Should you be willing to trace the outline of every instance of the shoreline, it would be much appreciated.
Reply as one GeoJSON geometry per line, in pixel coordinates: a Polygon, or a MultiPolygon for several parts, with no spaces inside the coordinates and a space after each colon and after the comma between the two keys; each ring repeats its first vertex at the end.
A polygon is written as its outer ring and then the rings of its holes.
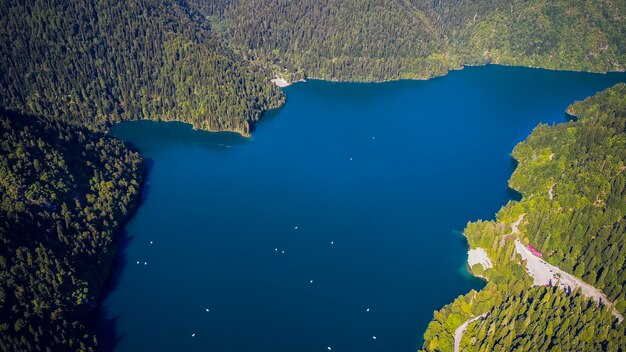
{"type": "MultiPolygon", "coordinates": [[[[598,305],[606,307],[620,325],[625,317],[620,313],[602,290],[569,272],[562,269],[533,254],[519,239],[522,232],[519,228],[526,214],[522,212],[515,222],[494,219],[497,224],[510,225],[511,231],[504,235],[501,240],[512,239],[514,243],[514,249],[513,253],[522,258],[517,264],[521,266],[532,281],[529,287],[540,286],[547,286],[556,287],[565,291],[579,289],[583,296],[598,305]]],[[[481,252],[485,250],[479,246],[473,247],[468,243],[468,258],[466,265],[470,274],[487,282],[491,281],[482,275],[473,272],[472,267],[481,263],[485,267],[483,263],[484,257],[481,252]]],[[[489,314],[490,310],[475,318],[470,318],[455,329],[454,336],[454,351],[458,351],[463,333],[469,324],[489,314]]],[[[559,124],[567,124],[572,120],[576,121],[580,118],[573,111],[573,105],[579,101],[574,101],[569,104],[565,110],[568,120],[559,124]]],[[[511,184],[512,175],[508,182],[508,186],[520,194],[521,198],[517,202],[523,202],[524,195],[511,184]]],[[[550,200],[554,198],[552,185],[548,191],[550,200]]],[[[512,155],[517,164],[513,172],[518,168],[521,162],[512,155]]],[[[452,305],[456,299],[444,306],[452,305]]],[[[526,142],[527,138],[520,143],[526,142]]],[[[464,231],[463,236],[467,237],[464,231]]],[[[614,71],[622,73],[624,71],[614,71]]]]}
{"type": "Polygon", "coordinates": [[[300,82],[307,82],[307,80],[305,79],[301,79],[293,81],[290,82],[281,77],[278,77],[278,76],[273,79],[269,80],[279,88],[284,88],[300,82]]]}
{"type": "MultiPolygon", "coordinates": [[[[469,67],[478,67],[495,66],[517,68],[525,68],[539,70],[544,70],[556,72],[569,72],[578,73],[601,74],[622,73],[626,73],[626,69],[618,70],[611,70],[595,71],[591,70],[587,71],[586,70],[564,69],[550,68],[538,66],[514,65],[499,63],[491,63],[479,64],[464,64],[458,67],[447,68],[445,73],[439,74],[433,74],[427,77],[417,78],[404,77],[379,80],[342,80],[335,78],[330,78],[330,79],[319,77],[307,76],[307,79],[336,83],[363,83],[374,84],[394,82],[405,81],[426,81],[433,79],[447,76],[450,72],[461,71],[469,67]]],[[[287,84],[288,87],[291,84],[307,80],[298,80],[287,84]]]]}
{"type": "Polygon", "coordinates": [[[252,133],[247,133],[239,130],[229,129],[225,129],[221,130],[219,129],[215,129],[197,128],[194,123],[180,120],[166,120],[152,119],[146,118],[148,119],[135,119],[123,120],[111,123],[106,125],[104,133],[109,136],[116,138],[118,138],[110,135],[110,128],[117,124],[128,122],[133,122],[146,121],[153,122],[176,123],[181,123],[186,125],[190,125],[192,130],[197,131],[213,133],[233,133],[237,134],[242,137],[248,139],[252,137],[252,133]]]}
{"type": "Polygon", "coordinates": [[[292,83],[289,82],[282,78],[278,76],[272,79],[271,78],[271,82],[277,86],[277,87],[282,88],[290,86],[292,83]]]}
{"type": "MultiPolygon", "coordinates": [[[[306,82],[309,80],[316,80],[334,83],[355,83],[382,84],[391,82],[412,81],[418,81],[422,82],[447,76],[452,72],[461,71],[468,67],[478,67],[495,66],[517,68],[525,68],[537,70],[544,70],[558,72],[569,72],[582,73],[597,74],[626,73],[626,69],[616,70],[593,71],[593,70],[588,71],[582,70],[549,68],[537,66],[513,65],[489,62],[490,63],[478,64],[462,64],[461,66],[448,69],[442,74],[433,74],[427,77],[421,78],[398,78],[372,81],[360,80],[339,80],[335,78],[328,79],[319,77],[307,76],[303,79],[289,82],[282,78],[277,76],[269,81],[282,89],[288,87],[295,83],[302,82],[306,82]]],[[[262,117],[265,112],[270,110],[261,111],[261,117],[256,121],[251,124],[251,131],[254,126],[262,117]]],[[[238,131],[222,130],[218,131],[208,131],[211,132],[234,132],[239,133],[238,131]]],[[[287,103],[285,101],[276,109],[287,103]]],[[[568,115],[569,106],[565,111],[568,115]]],[[[243,137],[249,137],[252,135],[247,136],[242,134],[243,137]]]]}
{"type": "MultiPolygon", "coordinates": [[[[461,71],[468,67],[479,67],[494,66],[518,68],[525,68],[537,70],[541,70],[582,73],[597,74],[625,73],[626,70],[600,71],[593,71],[571,70],[519,65],[510,65],[498,63],[488,63],[484,64],[464,64],[458,67],[447,69],[445,73],[439,74],[434,74],[428,77],[422,78],[401,78],[372,81],[360,80],[338,80],[334,78],[328,79],[316,77],[309,77],[291,82],[277,76],[269,81],[281,89],[300,82],[306,83],[308,79],[334,83],[353,83],[382,84],[391,82],[412,81],[417,81],[421,82],[444,77],[452,72],[461,71]]],[[[144,121],[181,122],[190,124],[194,130],[216,133],[221,132],[230,132],[239,134],[242,138],[251,138],[256,124],[262,119],[264,114],[268,111],[282,107],[286,101],[277,106],[266,110],[261,111],[258,119],[249,123],[250,128],[250,132],[244,132],[240,130],[230,129],[197,128],[193,123],[180,120],[136,119],[118,121],[112,124],[128,121],[144,121]]],[[[572,116],[575,116],[568,113],[569,106],[565,113],[572,116]]]]}
{"type": "MultiPolygon", "coordinates": [[[[112,336],[115,335],[115,327],[114,322],[107,319],[104,304],[109,295],[113,293],[119,282],[123,269],[127,264],[125,261],[125,251],[130,240],[125,230],[126,225],[133,219],[140,207],[144,204],[146,195],[146,180],[149,174],[151,166],[146,162],[138,148],[132,144],[124,141],[127,146],[138,153],[142,158],[142,166],[140,187],[136,196],[134,205],[125,218],[120,221],[112,239],[115,253],[108,264],[107,272],[101,285],[97,290],[96,299],[96,303],[87,314],[85,320],[85,325],[89,331],[91,331],[96,338],[100,348],[104,351],[112,350],[116,342],[114,338],[110,344],[108,340],[103,341],[98,338],[104,334],[112,336]]],[[[118,138],[113,136],[108,135],[112,138],[118,138]]]]}
{"type": "MultiPolygon", "coordinates": [[[[191,125],[192,130],[204,131],[214,133],[225,132],[236,133],[242,137],[247,138],[251,138],[254,127],[263,117],[266,112],[280,107],[287,102],[278,106],[261,112],[257,120],[249,122],[250,132],[245,132],[241,130],[229,129],[221,129],[197,128],[193,123],[174,119],[166,120],[146,119],[142,119],[118,121],[117,123],[129,121],[141,121],[172,122],[180,122],[191,125]]],[[[409,81],[424,81],[445,76],[454,71],[458,71],[462,70],[466,67],[482,67],[490,65],[506,67],[517,67],[533,69],[541,69],[553,71],[576,72],[583,72],[595,74],[622,73],[625,71],[592,72],[588,71],[573,71],[550,69],[525,66],[513,66],[498,64],[487,64],[483,65],[465,65],[457,69],[449,70],[445,74],[438,76],[434,76],[423,79],[396,79],[384,81],[369,82],[357,81],[345,81],[345,83],[382,83],[406,80],[409,81]]],[[[477,278],[489,282],[487,278],[474,273],[469,262],[469,255],[471,251],[479,248],[473,249],[468,244],[468,260],[466,264],[469,268],[468,273],[477,278]]],[[[133,212],[126,220],[132,219],[136,210],[142,205],[139,201],[133,212]]],[[[144,175],[141,182],[142,192],[147,177],[144,175]]],[[[101,309],[101,303],[99,298],[96,309],[101,309]]],[[[107,274],[107,280],[111,277],[112,271],[107,274]]],[[[115,261],[120,254],[118,251],[115,256],[115,261]]],[[[286,84],[286,87],[299,81],[286,84]]],[[[328,80],[320,79],[326,82],[334,82],[328,80]]],[[[145,169],[145,175],[149,170],[145,169]]],[[[570,110],[568,106],[566,113],[570,110]]],[[[123,224],[119,229],[123,229],[123,224]]],[[[286,82],[283,78],[282,81],[286,82]]]]}
{"type": "Polygon", "coordinates": [[[493,264],[486,251],[486,250],[480,247],[474,248],[468,248],[468,256],[467,263],[471,269],[473,267],[476,265],[481,265],[484,271],[485,270],[493,268],[493,264]]]}

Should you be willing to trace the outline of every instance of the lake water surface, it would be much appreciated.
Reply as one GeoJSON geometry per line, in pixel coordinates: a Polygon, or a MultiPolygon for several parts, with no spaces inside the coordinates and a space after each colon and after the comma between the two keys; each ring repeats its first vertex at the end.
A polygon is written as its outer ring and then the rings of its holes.
{"type": "Polygon", "coordinates": [[[435,310],[472,289],[480,289],[484,284],[466,273],[467,244],[460,233],[469,220],[494,218],[494,213],[512,197],[506,185],[514,166],[509,152],[540,123],[564,122],[566,106],[626,79],[624,74],[604,75],[492,66],[469,68],[427,81],[403,81],[375,84],[308,82],[286,87],[287,105],[265,115],[251,139],[232,134],[199,132],[182,123],[130,122],[114,126],[110,133],[136,146],[150,165],[141,206],[127,225],[112,287],[104,302],[99,327],[101,344],[119,351],[207,351],[226,352],[271,351],[281,352],[318,351],[358,351],[413,352],[421,345],[423,333],[435,310]]]}

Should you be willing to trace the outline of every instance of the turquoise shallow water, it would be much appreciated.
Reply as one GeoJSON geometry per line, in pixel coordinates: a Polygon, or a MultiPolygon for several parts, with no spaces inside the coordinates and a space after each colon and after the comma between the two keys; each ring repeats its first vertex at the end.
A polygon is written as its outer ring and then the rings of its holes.
{"type": "Polygon", "coordinates": [[[564,122],[566,106],[626,79],[624,74],[605,75],[490,66],[469,68],[427,81],[404,81],[374,84],[311,82],[295,84],[285,90],[289,101],[283,108],[267,113],[250,140],[234,134],[199,132],[182,123],[129,122],[114,126],[110,133],[137,146],[149,164],[143,203],[126,227],[111,290],[103,302],[99,329],[100,339],[107,349],[119,351],[327,351],[416,351],[434,311],[472,288],[479,289],[483,284],[463,271],[467,248],[461,233],[468,220],[488,219],[513,196],[506,184],[515,165],[509,154],[517,142],[522,141],[538,123],[564,122]]]}

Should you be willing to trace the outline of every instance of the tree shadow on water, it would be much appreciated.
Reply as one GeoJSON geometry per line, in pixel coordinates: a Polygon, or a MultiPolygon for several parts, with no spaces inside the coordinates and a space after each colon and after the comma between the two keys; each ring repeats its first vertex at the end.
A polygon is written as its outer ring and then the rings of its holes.
{"type": "Polygon", "coordinates": [[[121,280],[122,274],[127,267],[129,263],[127,255],[127,249],[133,239],[125,228],[129,220],[135,216],[137,211],[146,201],[150,191],[150,188],[147,181],[154,166],[154,160],[149,158],[144,158],[145,171],[142,190],[139,195],[137,205],[126,220],[121,225],[120,229],[112,239],[117,249],[116,255],[112,262],[108,277],[106,279],[101,289],[97,306],[89,315],[87,320],[89,330],[97,335],[98,345],[98,350],[106,352],[114,351],[118,344],[125,336],[117,331],[117,322],[120,316],[110,317],[109,310],[105,304],[106,299],[117,289],[121,280]]]}
{"type": "MultiPolygon", "coordinates": [[[[507,185],[506,194],[510,201],[511,200],[516,201],[518,202],[522,200],[522,194],[518,191],[514,189],[507,185]]],[[[511,175],[515,170],[517,167],[519,163],[515,158],[511,157],[510,171],[511,175]]]]}
{"type": "Polygon", "coordinates": [[[116,257],[113,260],[108,276],[101,289],[97,307],[91,312],[88,318],[89,330],[97,335],[99,351],[113,351],[117,345],[119,341],[123,338],[123,334],[119,336],[116,328],[118,317],[110,317],[109,311],[105,304],[107,297],[116,290],[120,282],[122,274],[128,264],[128,258],[125,252],[132,240],[127,231],[123,229],[116,234],[114,241],[117,249],[116,257]]]}
{"type": "Polygon", "coordinates": [[[275,120],[280,113],[286,105],[286,100],[285,103],[280,106],[266,111],[262,113],[261,117],[257,122],[252,124],[250,128],[250,133],[254,134],[258,129],[259,128],[266,124],[270,124],[273,120],[275,120]]]}
{"type": "Polygon", "coordinates": [[[148,196],[150,191],[150,187],[148,183],[149,176],[152,172],[155,163],[153,159],[144,157],[143,159],[145,167],[144,179],[142,188],[137,206],[129,218],[130,220],[134,216],[136,211],[140,206],[146,202],[148,196]]]}

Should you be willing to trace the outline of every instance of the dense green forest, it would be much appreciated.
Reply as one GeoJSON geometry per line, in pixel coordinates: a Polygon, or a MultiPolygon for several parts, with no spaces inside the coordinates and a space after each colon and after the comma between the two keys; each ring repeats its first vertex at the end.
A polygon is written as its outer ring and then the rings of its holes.
{"type": "Polygon", "coordinates": [[[618,323],[607,309],[598,309],[598,305],[585,298],[578,292],[570,294],[556,287],[546,288],[535,287],[510,292],[484,319],[480,319],[470,325],[461,342],[461,349],[467,351],[621,351],[626,345],[626,325],[618,323]]]}
{"type": "Polygon", "coordinates": [[[524,244],[531,244],[542,252],[543,259],[583,279],[605,293],[617,311],[623,315],[626,311],[626,239],[625,235],[626,204],[626,85],[622,83],[571,106],[567,112],[577,116],[576,120],[554,126],[539,125],[526,140],[516,147],[513,154],[519,165],[510,179],[510,185],[524,194],[521,202],[511,202],[500,210],[495,221],[470,222],[464,232],[471,248],[485,248],[493,263],[493,268],[484,270],[476,264],[471,271],[490,281],[483,290],[462,296],[436,313],[425,334],[424,351],[449,351],[453,349],[454,330],[470,317],[488,313],[487,317],[472,323],[463,336],[462,350],[479,351],[504,350],[544,350],[593,350],[626,351],[625,328],[606,308],[582,296],[578,290],[568,292],[550,287],[529,288],[533,281],[523,268],[524,264],[514,250],[513,239],[518,237],[524,244]]]}
{"type": "Polygon", "coordinates": [[[282,93],[268,82],[276,73],[290,80],[308,77],[345,80],[375,81],[404,78],[428,78],[468,64],[493,63],[591,71],[623,70],[626,59],[626,22],[621,18],[626,9],[626,1],[497,1],[305,0],[299,1],[219,0],[159,1],[137,0],[118,2],[107,0],[51,1],[4,1],[0,5],[0,106],[30,114],[53,116],[97,127],[121,120],[142,118],[186,121],[201,129],[236,131],[246,135],[265,110],[279,106],[284,100],[282,93]]]}
{"type": "Polygon", "coordinates": [[[535,215],[526,218],[524,234],[528,241],[543,252],[546,260],[576,275],[605,292],[610,299],[616,301],[622,311],[626,310],[626,186],[626,87],[622,84],[580,103],[572,105],[569,112],[582,118],[579,122],[550,127],[544,125],[537,128],[527,140],[516,147],[513,156],[521,163],[509,182],[511,186],[519,190],[528,199],[523,204],[524,212],[535,215]]]}
{"type": "MultiPolygon", "coordinates": [[[[308,77],[368,81],[431,77],[465,65],[493,63],[589,71],[623,70],[626,60],[626,1],[464,0],[300,0],[131,0],[119,2],[108,0],[0,1],[0,241],[0,350],[96,350],[98,341],[84,327],[84,315],[93,308],[115,252],[114,234],[136,205],[143,169],[140,155],[105,134],[108,124],[129,119],[180,120],[206,130],[230,130],[247,136],[264,111],[284,103],[285,95],[268,81],[277,74],[289,80],[308,77]]],[[[520,265],[510,259],[514,251],[511,241],[500,241],[520,213],[527,213],[520,236],[547,254],[546,259],[604,290],[622,313],[626,310],[624,258],[624,161],[625,95],[623,85],[572,106],[570,113],[581,117],[580,121],[554,127],[541,126],[513,153],[521,163],[510,183],[524,194],[524,202],[507,205],[498,215],[498,221],[471,223],[466,231],[471,246],[487,248],[495,263],[494,269],[475,272],[491,280],[484,291],[469,293],[437,313],[426,334],[425,350],[447,350],[454,328],[469,316],[493,311],[485,320],[471,325],[465,343],[483,350],[528,344],[518,323],[500,340],[477,339],[482,330],[501,323],[503,318],[521,320],[522,316],[495,314],[496,302],[506,313],[523,302],[534,302],[548,294],[567,310],[605,318],[606,313],[577,294],[569,295],[538,288],[524,294],[512,288],[525,288],[531,283],[520,265]]],[[[577,346],[595,346],[623,331],[610,329],[577,346]]],[[[569,327],[554,330],[554,336],[580,332],[581,321],[570,320],[569,327]]],[[[586,322],[598,331],[605,329],[604,319],[586,322]]],[[[537,312],[543,312],[544,304],[536,304],[537,312]]]]}
{"type": "Polygon", "coordinates": [[[0,106],[30,114],[53,116],[92,127],[127,119],[143,119],[178,120],[191,123],[198,129],[229,130],[249,134],[252,123],[260,118],[263,111],[280,105],[284,99],[282,93],[268,81],[269,74],[259,67],[254,67],[214,36],[204,19],[175,1],[56,0],[52,1],[26,0],[22,1],[4,1],[0,3],[0,106]]]}
{"type": "Polygon", "coordinates": [[[13,113],[0,112],[0,349],[4,351],[63,350],[93,350],[96,346],[95,337],[89,334],[82,322],[87,313],[95,306],[116,251],[113,242],[113,234],[130,214],[137,201],[143,174],[142,159],[138,153],[130,150],[121,142],[104,134],[77,127],[57,119],[24,116],[13,113]]]}
{"type": "Polygon", "coordinates": [[[0,2],[0,97],[2,146],[0,157],[0,351],[65,350],[97,350],[97,339],[85,326],[86,315],[97,304],[100,288],[107,277],[115,253],[114,234],[136,205],[142,177],[141,157],[117,140],[103,134],[110,123],[130,119],[178,120],[193,123],[196,128],[234,131],[247,135],[264,110],[278,106],[285,100],[282,92],[270,83],[265,68],[251,64],[213,34],[205,19],[176,1],[150,1],[134,0],[118,2],[108,0],[50,1],[29,0],[0,2]]]}
{"type": "Polygon", "coordinates": [[[191,5],[207,16],[216,32],[246,53],[248,59],[271,68],[273,72],[292,80],[306,76],[325,79],[375,81],[405,78],[428,78],[466,65],[493,63],[572,70],[597,71],[623,70],[626,62],[626,21],[622,18],[626,12],[626,1],[593,1],[499,0],[493,1],[453,0],[345,0],[341,1],[321,0],[188,0],[191,5]]]}

